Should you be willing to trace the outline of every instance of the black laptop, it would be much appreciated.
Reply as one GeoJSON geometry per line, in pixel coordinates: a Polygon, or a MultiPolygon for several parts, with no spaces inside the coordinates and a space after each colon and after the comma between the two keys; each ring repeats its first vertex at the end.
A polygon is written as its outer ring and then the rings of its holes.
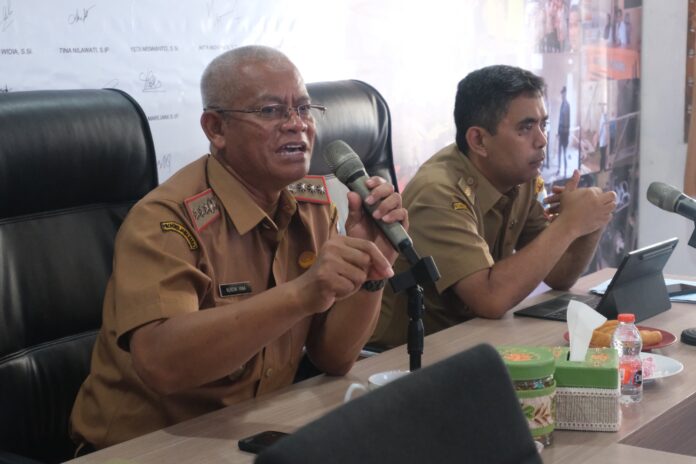
{"type": "Polygon", "coordinates": [[[570,300],[576,300],[587,304],[609,319],[616,319],[618,313],[627,312],[635,314],[637,323],[664,311],[671,307],[662,271],[678,242],[676,237],[627,253],[622,261],[603,295],[566,293],[543,302],[515,311],[514,315],[562,321],[566,321],[566,312],[570,300]]]}

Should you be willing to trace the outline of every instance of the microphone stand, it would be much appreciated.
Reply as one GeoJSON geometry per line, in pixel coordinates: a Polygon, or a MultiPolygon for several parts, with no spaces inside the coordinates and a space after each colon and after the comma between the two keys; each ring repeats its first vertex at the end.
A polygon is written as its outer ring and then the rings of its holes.
{"type": "Polygon", "coordinates": [[[420,259],[414,248],[410,246],[401,250],[411,266],[409,269],[389,279],[391,287],[395,294],[407,290],[408,301],[407,308],[409,319],[407,341],[407,349],[409,356],[409,371],[420,369],[424,343],[424,329],[421,315],[425,309],[423,302],[423,284],[436,282],[440,277],[439,272],[431,255],[420,259]]]}
{"type": "MultiPolygon", "coordinates": [[[[681,332],[680,339],[681,342],[692,346],[696,345],[696,327],[695,327],[685,329],[681,332]]],[[[688,242],[688,245],[696,249],[696,220],[694,220],[694,230],[688,242]]]]}

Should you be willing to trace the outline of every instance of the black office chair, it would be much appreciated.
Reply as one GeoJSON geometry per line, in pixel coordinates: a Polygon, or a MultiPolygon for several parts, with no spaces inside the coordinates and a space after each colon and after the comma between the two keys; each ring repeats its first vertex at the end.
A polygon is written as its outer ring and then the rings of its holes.
{"type": "Polygon", "coordinates": [[[380,176],[393,184],[398,192],[397,180],[393,160],[391,137],[391,119],[388,105],[380,93],[367,83],[356,80],[309,83],[307,87],[313,103],[326,106],[328,110],[324,116],[317,120],[317,133],[309,174],[326,176],[330,196],[338,208],[341,230],[347,214],[347,203],[345,199],[347,188],[335,177],[325,161],[323,155],[327,145],[336,140],[342,140],[348,144],[362,160],[368,174],[380,176]]]}
{"type": "Polygon", "coordinates": [[[323,175],[331,175],[332,172],[324,160],[323,155],[326,146],[336,140],[343,140],[358,154],[370,175],[378,175],[391,182],[396,186],[396,176],[393,161],[391,134],[391,120],[389,108],[385,100],[379,92],[367,83],[357,80],[345,80],[328,82],[310,83],[307,87],[313,103],[327,106],[328,112],[317,121],[317,135],[310,167],[310,174],[323,175]]]}
{"type": "Polygon", "coordinates": [[[428,367],[418,370],[343,405],[319,419],[307,425],[260,453],[255,462],[259,464],[323,463],[400,464],[448,463],[529,464],[542,463],[505,366],[497,351],[489,345],[482,344],[428,367]]]}
{"type": "Polygon", "coordinates": [[[68,419],[77,391],[88,373],[92,347],[101,321],[102,302],[106,283],[111,272],[114,236],[127,212],[134,203],[158,184],[155,154],[148,122],[140,106],[128,94],[115,90],[62,90],[19,92],[0,95],[0,463],[57,462],[71,458],[75,447],[68,438],[68,419]]]}

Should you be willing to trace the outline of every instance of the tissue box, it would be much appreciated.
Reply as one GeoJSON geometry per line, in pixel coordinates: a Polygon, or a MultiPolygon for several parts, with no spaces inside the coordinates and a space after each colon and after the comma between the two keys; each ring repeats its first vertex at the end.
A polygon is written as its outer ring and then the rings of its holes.
{"type": "Polygon", "coordinates": [[[556,429],[595,431],[617,431],[621,425],[620,392],[617,351],[612,348],[589,348],[584,362],[568,362],[569,347],[555,347],[551,349],[556,362],[554,377],[556,381],[556,429]]]}
{"type": "Polygon", "coordinates": [[[522,410],[534,439],[546,446],[551,444],[554,427],[554,399],[556,384],[554,380],[555,360],[548,348],[542,347],[518,346],[499,346],[497,348],[506,366],[512,380],[522,410]]]}

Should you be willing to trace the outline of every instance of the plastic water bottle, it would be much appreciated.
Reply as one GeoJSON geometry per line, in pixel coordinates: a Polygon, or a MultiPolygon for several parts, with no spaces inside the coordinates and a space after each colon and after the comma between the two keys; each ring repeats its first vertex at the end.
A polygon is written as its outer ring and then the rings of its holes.
{"type": "Polygon", "coordinates": [[[640,353],[642,348],[642,340],[639,332],[634,323],[635,319],[634,314],[628,313],[623,313],[618,315],[619,324],[612,337],[612,346],[617,350],[619,358],[619,374],[621,386],[621,403],[635,403],[641,401],[643,388],[642,369],[642,362],[640,357],[640,353]]]}

